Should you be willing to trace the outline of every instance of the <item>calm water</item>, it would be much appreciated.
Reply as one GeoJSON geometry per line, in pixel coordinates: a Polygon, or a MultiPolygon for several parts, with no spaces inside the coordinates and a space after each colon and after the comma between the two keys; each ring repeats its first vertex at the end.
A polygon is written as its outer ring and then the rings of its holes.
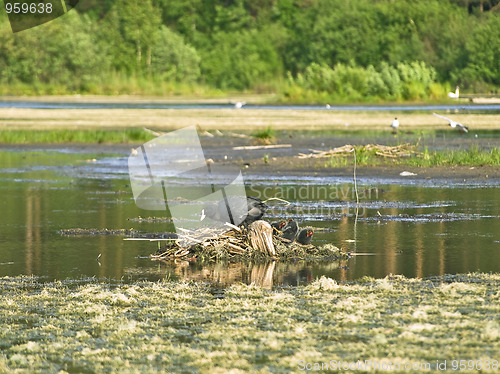
{"type": "Polygon", "coordinates": [[[255,175],[246,177],[249,194],[266,198],[276,196],[293,202],[288,206],[277,203],[270,208],[269,219],[274,220],[286,216],[295,217],[301,224],[316,227],[313,244],[331,243],[360,254],[344,262],[321,261],[259,264],[223,264],[203,265],[186,261],[154,262],[147,257],[156,250],[156,243],[125,241],[120,236],[64,237],[57,230],[73,228],[104,228],[113,229],[132,228],[145,232],[165,232],[172,228],[167,223],[146,223],[135,221],[136,217],[160,216],[159,212],[142,211],[135,206],[129,185],[126,165],[127,155],[89,154],[71,150],[53,151],[0,151],[0,276],[39,275],[51,280],[86,277],[109,278],[126,281],[142,279],[191,279],[223,283],[254,282],[267,286],[283,284],[302,284],[324,275],[341,280],[357,279],[364,276],[381,277],[391,273],[422,277],[450,273],[500,271],[500,197],[498,184],[482,185],[449,185],[439,182],[417,185],[407,182],[371,179],[359,181],[360,204],[356,213],[353,187],[347,178],[286,178],[274,179],[255,175]]]}
{"type": "MultiPolygon", "coordinates": [[[[44,109],[229,109],[234,108],[234,103],[172,103],[150,102],[98,102],[64,101],[0,100],[0,108],[21,108],[44,109]]],[[[500,104],[482,104],[460,103],[458,104],[431,105],[333,105],[327,109],[325,105],[257,105],[247,104],[241,109],[300,110],[365,111],[438,111],[444,110],[459,113],[467,113],[472,112],[477,114],[478,112],[491,114],[500,113],[500,104]]]]}

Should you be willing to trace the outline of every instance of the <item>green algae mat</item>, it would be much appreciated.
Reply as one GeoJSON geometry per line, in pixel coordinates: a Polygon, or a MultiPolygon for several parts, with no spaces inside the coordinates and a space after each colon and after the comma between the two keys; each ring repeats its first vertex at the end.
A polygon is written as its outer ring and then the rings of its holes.
{"type": "Polygon", "coordinates": [[[342,284],[327,278],[319,279],[307,286],[271,290],[239,284],[223,289],[210,284],[169,282],[141,282],[130,284],[115,284],[90,280],[43,282],[34,277],[0,278],[0,372],[146,373],[150,372],[241,373],[248,372],[273,373],[335,371],[352,372],[441,372],[445,370],[460,372],[500,372],[500,274],[468,274],[424,279],[410,279],[398,276],[379,279],[366,278],[354,283],[342,284]]]}

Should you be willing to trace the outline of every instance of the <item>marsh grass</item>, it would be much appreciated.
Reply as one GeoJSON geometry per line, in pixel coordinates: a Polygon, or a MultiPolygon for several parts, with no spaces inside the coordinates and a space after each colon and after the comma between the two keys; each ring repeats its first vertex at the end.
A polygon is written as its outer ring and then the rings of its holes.
{"type": "MultiPolygon", "coordinates": [[[[396,165],[405,165],[417,167],[452,166],[500,166],[500,151],[497,147],[490,149],[482,149],[474,145],[467,149],[449,150],[439,150],[431,151],[426,147],[420,154],[416,154],[409,157],[403,157],[395,159],[380,157],[372,150],[368,150],[362,146],[356,147],[357,162],[359,166],[396,165]]],[[[324,163],[324,167],[345,167],[353,165],[353,155],[343,156],[332,156],[324,163]]]]}
{"type": "Polygon", "coordinates": [[[51,282],[45,283],[31,277],[8,277],[0,279],[0,372],[114,372],[197,372],[201,373],[246,372],[301,372],[298,361],[328,363],[334,360],[352,362],[367,360],[400,363],[430,362],[433,369],[424,371],[437,373],[436,360],[467,360],[497,360],[500,347],[500,274],[475,274],[434,277],[430,279],[409,279],[399,276],[376,279],[366,277],[358,282],[345,284],[323,277],[306,286],[269,290],[253,285],[234,285],[224,289],[204,283],[192,283],[163,281],[126,284],[99,283],[95,280],[51,282]]]}
{"type": "Polygon", "coordinates": [[[435,166],[449,166],[453,165],[476,166],[495,166],[500,165],[500,150],[496,147],[489,150],[480,149],[480,148],[474,145],[468,149],[437,151],[430,151],[426,148],[421,157],[415,158],[410,158],[404,163],[409,165],[426,167],[435,166]]]}
{"type": "Polygon", "coordinates": [[[270,144],[275,142],[276,140],[276,132],[274,128],[270,125],[265,128],[254,131],[251,135],[256,139],[258,143],[265,144],[270,144]]]}
{"type": "Polygon", "coordinates": [[[137,143],[149,141],[155,137],[140,128],[128,128],[126,129],[79,129],[81,130],[65,129],[37,130],[38,131],[15,129],[14,130],[4,129],[0,130],[0,143],[13,144],[29,144],[42,143],[47,144],[70,143],[94,144],[109,143],[137,143]]]}

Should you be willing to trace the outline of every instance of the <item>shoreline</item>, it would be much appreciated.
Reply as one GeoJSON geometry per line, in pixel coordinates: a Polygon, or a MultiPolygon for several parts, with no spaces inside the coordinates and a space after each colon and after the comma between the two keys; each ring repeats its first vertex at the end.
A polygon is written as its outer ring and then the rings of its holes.
{"type": "MultiPolygon", "coordinates": [[[[389,184],[404,184],[436,186],[444,187],[447,186],[463,186],[500,185],[500,171],[498,167],[494,166],[478,166],[474,167],[464,166],[457,166],[445,167],[441,166],[429,167],[413,167],[402,165],[393,165],[391,166],[373,166],[357,167],[356,172],[356,178],[359,184],[363,185],[372,183],[389,184]],[[410,172],[416,174],[409,176],[401,176],[402,172],[410,172]]],[[[335,178],[351,183],[353,182],[353,167],[337,168],[329,168],[315,169],[311,172],[311,168],[305,167],[284,170],[282,169],[268,168],[264,167],[252,167],[250,172],[247,168],[243,174],[251,180],[253,175],[273,177],[274,176],[286,176],[303,178],[306,177],[312,177],[321,181],[322,178],[330,180],[335,178]]]]}
{"type": "MultiPolygon", "coordinates": [[[[239,152],[227,153],[227,149],[219,144],[205,149],[208,157],[223,166],[233,166],[242,170],[243,176],[249,180],[254,180],[260,177],[265,177],[270,179],[287,177],[300,179],[305,178],[313,178],[319,181],[323,179],[335,179],[353,182],[353,161],[349,160],[349,165],[341,167],[324,167],[329,159],[301,159],[297,157],[298,149],[278,149],[270,155],[268,162],[264,162],[263,151],[249,152],[239,152]],[[227,160],[223,159],[228,156],[227,160]]],[[[357,166],[356,172],[358,183],[370,183],[375,180],[376,183],[423,184],[431,186],[456,184],[462,186],[468,183],[475,186],[486,185],[500,185],[500,167],[495,165],[481,166],[465,166],[461,165],[425,167],[400,164],[384,164],[369,166],[357,166]],[[417,175],[403,176],[399,175],[406,170],[417,175]]],[[[128,156],[132,149],[142,145],[138,144],[23,144],[16,145],[8,144],[0,144],[0,151],[47,152],[68,152],[97,155],[113,155],[128,156]]],[[[233,144],[241,144],[238,138],[233,144]]],[[[300,150],[304,148],[303,143],[300,150]]]]}
{"type": "MultiPolygon", "coordinates": [[[[280,104],[299,105],[300,103],[276,101],[280,93],[251,93],[235,91],[229,91],[216,94],[200,95],[172,95],[168,96],[123,94],[117,95],[79,94],[53,95],[0,95],[0,101],[7,101],[54,102],[84,102],[82,103],[96,102],[100,103],[107,102],[113,103],[134,102],[173,103],[188,103],[192,102],[201,103],[227,103],[231,101],[246,101],[253,104],[269,103],[278,105],[280,104]]],[[[440,104],[453,103],[496,104],[500,104],[500,96],[496,95],[475,93],[473,94],[463,94],[457,99],[446,99],[436,102],[435,100],[411,101],[380,101],[356,102],[350,103],[353,105],[402,105],[406,104],[411,105],[428,105],[430,102],[440,104]]],[[[329,103],[334,105],[346,105],[346,102],[338,103],[329,103]]],[[[318,103],[301,103],[303,105],[318,105],[318,103]]]]}

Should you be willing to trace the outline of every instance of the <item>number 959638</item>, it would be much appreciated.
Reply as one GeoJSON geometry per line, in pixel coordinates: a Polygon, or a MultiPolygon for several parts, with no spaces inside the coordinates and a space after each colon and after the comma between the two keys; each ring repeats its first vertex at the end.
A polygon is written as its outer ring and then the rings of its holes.
{"type": "Polygon", "coordinates": [[[41,2],[37,4],[38,3],[13,2],[15,3],[5,2],[5,8],[7,13],[22,14],[35,14],[52,13],[52,2],[45,3],[41,2]]]}
{"type": "Polygon", "coordinates": [[[499,364],[498,360],[452,360],[452,370],[456,371],[475,370],[479,371],[484,370],[499,370],[499,364]]]}

